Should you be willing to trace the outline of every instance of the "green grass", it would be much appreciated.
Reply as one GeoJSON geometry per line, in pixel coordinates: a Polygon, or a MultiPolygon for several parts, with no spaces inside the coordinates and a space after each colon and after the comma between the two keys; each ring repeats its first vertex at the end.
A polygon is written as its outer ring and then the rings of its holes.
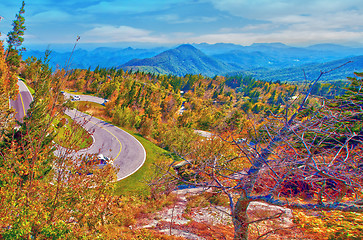
{"type": "Polygon", "coordinates": [[[29,90],[29,93],[30,91],[31,95],[34,95],[35,94],[35,90],[28,85],[25,80],[26,79],[20,78],[21,81],[26,85],[29,90]]]}
{"type": "Polygon", "coordinates": [[[168,153],[167,151],[157,146],[151,142],[144,138],[127,130],[125,130],[133,136],[144,146],[146,153],[146,160],[144,164],[137,172],[130,176],[116,183],[115,194],[118,195],[127,195],[129,194],[147,196],[149,193],[149,188],[146,181],[148,177],[152,176],[154,173],[154,169],[153,164],[159,162],[159,160],[166,157],[168,153]]]}
{"type": "Polygon", "coordinates": [[[83,128],[79,125],[74,123],[74,122],[69,116],[65,115],[64,114],[61,118],[57,118],[53,121],[53,125],[57,134],[54,140],[60,146],[73,149],[78,150],[90,147],[93,142],[93,140],[90,134],[83,128]],[[66,119],[66,123],[62,126],[60,126],[61,119],[66,119]]]}

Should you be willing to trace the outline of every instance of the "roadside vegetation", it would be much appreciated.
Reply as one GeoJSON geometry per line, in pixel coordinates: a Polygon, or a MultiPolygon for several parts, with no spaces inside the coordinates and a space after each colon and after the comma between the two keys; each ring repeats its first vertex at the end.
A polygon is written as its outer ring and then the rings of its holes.
{"type": "Polygon", "coordinates": [[[73,107],[80,111],[88,114],[101,119],[107,122],[110,122],[111,118],[108,115],[105,106],[102,105],[97,103],[92,102],[80,101],[73,101],[75,102],[71,102],[73,107]]]}
{"type": "MultiPolygon", "coordinates": [[[[153,143],[131,130],[129,130],[123,129],[133,136],[144,146],[146,153],[146,160],[143,166],[135,173],[125,179],[121,181],[117,182],[115,190],[115,195],[138,195],[144,197],[150,196],[150,187],[148,186],[150,179],[155,173],[155,169],[157,165],[163,162],[167,162],[171,163],[170,153],[167,151],[157,146],[153,143]]],[[[73,102],[73,106],[80,111],[84,112],[107,122],[111,122],[112,124],[112,119],[107,112],[106,107],[100,104],[95,103],[91,102],[87,102],[77,101],[78,102],[73,102]]]]}
{"type": "Polygon", "coordinates": [[[350,85],[336,91],[333,85],[318,84],[319,78],[305,86],[276,82],[261,81],[245,75],[209,78],[200,75],[168,76],[111,69],[52,71],[47,64],[48,55],[43,59],[32,58],[22,61],[21,57],[24,29],[24,1],[8,36],[8,49],[4,49],[0,42],[0,200],[0,239],[182,239],[161,233],[156,230],[183,230],[208,239],[222,238],[231,239],[268,238],[361,239],[362,199],[362,160],[363,138],[362,115],[362,72],[348,79],[350,85]],[[71,137],[75,132],[70,120],[63,116],[64,108],[72,106],[127,129],[143,144],[147,152],[147,161],[140,170],[128,178],[116,183],[115,169],[110,165],[98,169],[88,163],[97,156],[85,155],[75,159],[68,148],[55,153],[56,136],[76,140],[81,136],[71,137]],[[7,99],[17,97],[17,75],[21,75],[34,92],[34,98],[24,122],[16,127],[7,99]],[[214,225],[195,221],[191,213],[203,213],[204,207],[224,207],[230,220],[228,224],[214,225]],[[71,103],[65,101],[60,91],[65,89],[81,91],[109,99],[105,106],[83,102],[71,103]],[[184,208],[181,217],[191,220],[186,224],[161,221],[159,225],[142,230],[144,220],[158,220],[158,212],[171,210],[172,217],[176,208],[184,208]],[[200,195],[175,196],[173,189],[191,186],[203,188],[207,191],[200,195]],[[286,225],[287,211],[293,212],[294,225],[286,225]],[[206,138],[194,130],[203,130],[211,133],[206,138]],[[330,95],[325,97],[318,93],[323,90],[330,95]]]}
{"type": "Polygon", "coordinates": [[[56,135],[54,139],[55,143],[63,147],[71,149],[76,150],[84,149],[90,147],[93,142],[92,135],[83,128],[82,128],[81,124],[77,123],[72,119],[68,116],[64,114],[54,119],[52,124],[55,130],[55,135],[56,135]]]}

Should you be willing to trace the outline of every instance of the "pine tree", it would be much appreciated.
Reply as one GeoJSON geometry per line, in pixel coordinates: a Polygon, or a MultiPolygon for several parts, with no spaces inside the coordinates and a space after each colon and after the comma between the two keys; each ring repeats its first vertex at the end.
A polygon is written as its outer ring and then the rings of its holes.
{"type": "Polygon", "coordinates": [[[13,69],[19,67],[19,65],[21,58],[21,52],[25,51],[25,48],[21,46],[24,40],[23,35],[24,37],[24,31],[26,30],[25,23],[25,19],[23,16],[24,12],[25,14],[24,6],[25,8],[25,3],[24,0],[18,14],[16,14],[16,18],[13,22],[12,27],[13,25],[13,30],[8,33],[7,36],[7,40],[8,46],[7,50],[6,59],[8,63],[13,69]]]}

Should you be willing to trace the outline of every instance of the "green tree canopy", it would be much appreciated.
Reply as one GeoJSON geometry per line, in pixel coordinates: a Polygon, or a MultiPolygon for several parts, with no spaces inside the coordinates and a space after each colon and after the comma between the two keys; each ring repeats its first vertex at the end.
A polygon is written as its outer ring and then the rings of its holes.
{"type": "Polygon", "coordinates": [[[25,3],[24,0],[18,14],[16,14],[16,17],[12,24],[13,28],[7,35],[7,41],[8,45],[6,59],[10,66],[19,66],[20,61],[21,57],[21,52],[25,51],[25,47],[21,47],[24,40],[23,36],[26,29],[25,25],[25,19],[23,15],[25,13],[24,6],[25,8],[25,3]],[[20,56],[19,54],[20,51],[20,56]]]}

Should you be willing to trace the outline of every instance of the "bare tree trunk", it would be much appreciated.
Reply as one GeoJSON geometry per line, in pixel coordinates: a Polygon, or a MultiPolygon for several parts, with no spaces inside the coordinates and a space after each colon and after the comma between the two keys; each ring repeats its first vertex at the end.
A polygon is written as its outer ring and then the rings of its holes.
{"type": "Polygon", "coordinates": [[[232,218],[233,216],[234,231],[235,231],[234,235],[234,239],[237,240],[248,240],[248,226],[249,228],[248,219],[247,208],[248,208],[250,201],[249,201],[244,198],[239,198],[235,205],[232,218]]]}

